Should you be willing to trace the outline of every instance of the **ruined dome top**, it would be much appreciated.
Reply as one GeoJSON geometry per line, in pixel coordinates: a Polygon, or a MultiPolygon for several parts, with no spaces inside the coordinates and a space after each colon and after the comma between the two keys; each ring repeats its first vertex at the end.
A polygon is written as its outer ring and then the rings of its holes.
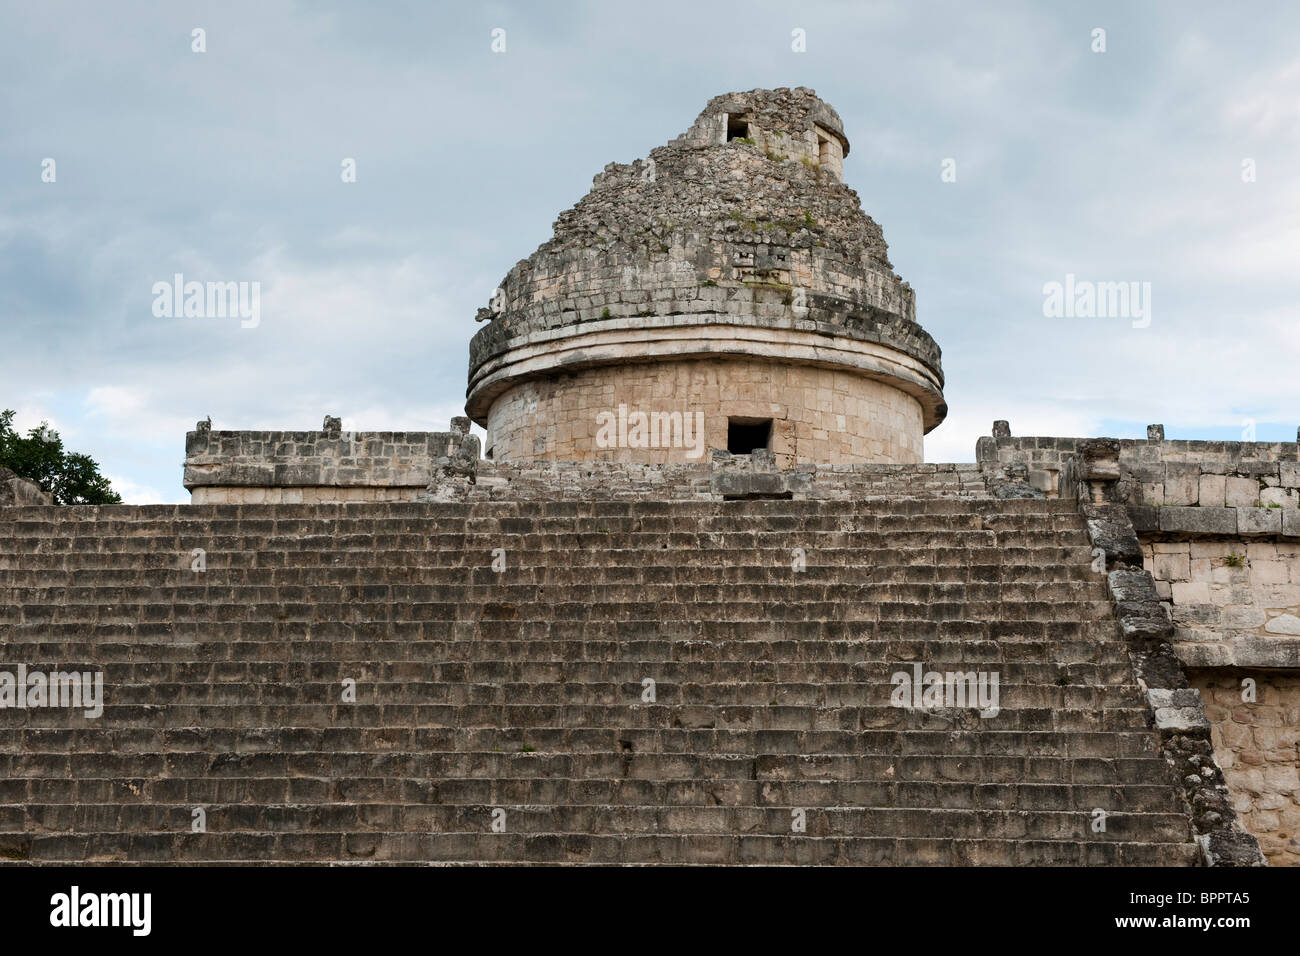
{"type": "MultiPolygon", "coordinates": [[[[884,346],[869,360],[853,359],[861,373],[888,379],[923,402],[927,431],[944,418],[939,346],[916,322],[913,291],[893,270],[881,228],[862,210],[857,193],[842,183],[842,160],[849,146],[838,114],[807,88],[727,93],[713,98],[687,132],[630,164],[610,163],[595,177],[591,191],[556,220],[553,237],[512,268],[478,320],[490,320],[472,339],[467,413],[481,423],[493,398],[521,375],[614,361],[615,352],[590,348],[593,333],[615,333],[653,340],[653,330],[730,326],[733,339],[742,340],[754,329],[787,329],[884,346]]],[[[821,351],[815,364],[836,364],[821,351]]],[[[653,360],[652,348],[640,360],[653,360]]]]}
{"type": "Polygon", "coordinates": [[[842,120],[834,109],[818,97],[814,90],[804,87],[771,89],[760,89],[722,94],[711,99],[688,132],[679,137],[677,141],[691,141],[701,145],[711,145],[714,141],[712,134],[717,115],[726,114],[731,123],[747,121],[766,131],[782,133],[793,138],[800,138],[819,129],[831,133],[840,143],[843,157],[849,154],[849,142],[844,133],[842,120]]]}

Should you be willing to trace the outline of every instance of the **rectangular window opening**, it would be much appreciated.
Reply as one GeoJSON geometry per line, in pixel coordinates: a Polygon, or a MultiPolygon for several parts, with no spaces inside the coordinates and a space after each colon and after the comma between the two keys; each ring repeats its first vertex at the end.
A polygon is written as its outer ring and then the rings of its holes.
{"type": "Polygon", "coordinates": [[[735,139],[742,139],[749,138],[749,122],[742,116],[729,114],[727,118],[727,134],[726,138],[728,142],[735,139]]]}
{"type": "Polygon", "coordinates": [[[756,449],[769,449],[773,419],[741,418],[728,418],[728,452],[732,454],[750,454],[756,449]]]}
{"type": "Polygon", "coordinates": [[[831,142],[829,138],[819,136],[818,143],[818,157],[820,165],[828,165],[831,161],[831,142]]]}

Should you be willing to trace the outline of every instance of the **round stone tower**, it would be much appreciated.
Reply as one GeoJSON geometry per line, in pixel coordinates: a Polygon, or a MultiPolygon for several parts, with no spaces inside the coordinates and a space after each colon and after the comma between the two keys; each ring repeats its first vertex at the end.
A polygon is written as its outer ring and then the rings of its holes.
{"type": "Polygon", "coordinates": [[[486,456],[499,461],[529,460],[675,462],[698,460],[716,448],[741,453],[768,447],[779,463],[914,463],[923,460],[923,436],[946,416],[939,346],[916,322],[913,291],[892,269],[880,227],[860,209],[858,195],[840,181],[849,145],[837,113],[807,88],[729,93],[712,99],[688,131],[644,160],[606,166],[587,195],[555,222],[554,237],[512,269],[478,319],[490,322],[471,340],[467,414],[487,431],[486,456]]]}

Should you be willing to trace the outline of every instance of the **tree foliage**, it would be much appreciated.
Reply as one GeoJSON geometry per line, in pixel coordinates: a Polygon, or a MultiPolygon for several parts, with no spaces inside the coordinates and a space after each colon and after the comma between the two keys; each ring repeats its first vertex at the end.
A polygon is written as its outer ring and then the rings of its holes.
{"type": "Polygon", "coordinates": [[[39,427],[31,429],[26,437],[13,430],[12,423],[15,413],[11,410],[0,411],[0,467],[7,467],[20,476],[36,482],[52,496],[55,504],[116,504],[121,502],[120,496],[114,492],[108,479],[100,473],[98,464],[88,455],[66,451],[59,435],[44,423],[39,427]]]}

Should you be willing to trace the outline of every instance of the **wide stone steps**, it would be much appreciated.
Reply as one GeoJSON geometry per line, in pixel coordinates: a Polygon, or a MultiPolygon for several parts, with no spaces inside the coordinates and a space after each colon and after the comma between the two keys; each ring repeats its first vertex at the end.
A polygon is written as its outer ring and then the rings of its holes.
{"type": "MultiPolygon", "coordinates": [[[[460,748],[483,734],[447,732],[458,728],[474,730],[496,729],[500,724],[480,724],[471,717],[439,726],[392,726],[376,729],[362,725],[311,725],[210,730],[205,726],[167,726],[156,724],[138,728],[116,727],[112,729],[45,727],[0,728],[0,740],[13,756],[101,753],[148,753],[173,754],[203,752],[247,753],[272,743],[282,752],[312,752],[316,749],[387,752],[415,746],[430,752],[460,748]]],[[[1034,731],[981,729],[979,733],[948,718],[929,717],[914,722],[902,740],[896,728],[856,730],[854,740],[827,734],[818,739],[850,746],[855,752],[878,755],[911,754],[991,756],[1015,755],[1089,757],[1143,756],[1152,752],[1151,737],[1141,725],[1127,730],[1078,729],[1034,731]]],[[[743,713],[714,715],[698,710],[676,724],[677,714],[667,710],[662,719],[621,726],[608,737],[604,728],[575,723],[559,729],[541,722],[510,727],[519,752],[538,752],[538,748],[522,741],[566,740],[564,752],[603,752],[602,744],[621,753],[670,752],[671,747],[694,746],[707,736],[749,744],[758,743],[743,736],[745,732],[777,730],[795,733],[809,730],[844,731],[845,725],[806,726],[749,725],[743,713]]],[[[779,747],[781,738],[770,735],[762,739],[779,747]]]]}
{"type": "Polygon", "coordinates": [[[247,568],[213,568],[199,575],[174,570],[89,567],[18,571],[0,570],[0,592],[15,603],[42,600],[54,586],[83,601],[89,598],[150,598],[160,589],[187,603],[217,603],[232,596],[232,587],[268,599],[301,604],[315,596],[329,605],[385,597],[435,603],[471,589],[485,600],[505,588],[654,588],[661,592],[676,588],[675,597],[689,597],[697,587],[728,588],[734,596],[752,587],[797,589],[802,593],[856,589],[853,596],[877,602],[890,599],[923,600],[921,588],[938,600],[971,586],[979,599],[1046,600],[1086,598],[1098,584],[1096,573],[1050,569],[1055,566],[990,564],[889,566],[864,564],[844,567],[809,567],[805,572],[791,572],[788,560],[782,568],[686,566],[671,572],[654,566],[599,569],[578,565],[541,572],[531,567],[505,571],[504,577],[479,566],[431,570],[408,564],[395,573],[341,567],[247,568]]]}
{"type": "MultiPolygon", "coordinates": [[[[931,602],[920,615],[909,602],[898,600],[875,604],[853,601],[851,592],[842,601],[825,594],[801,602],[792,590],[783,601],[692,601],[685,597],[662,597],[663,605],[653,600],[626,602],[601,599],[599,592],[590,593],[588,600],[537,600],[543,595],[496,596],[496,600],[473,603],[412,603],[392,611],[392,619],[429,622],[543,620],[558,622],[600,620],[655,621],[656,608],[663,607],[662,621],[726,621],[736,623],[796,620],[868,622],[906,621],[920,628],[948,621],[977,622],[1049,622],[1104,619],[1112,606],[1106,601],[1080,602],[1075,606],[1044,601],[931,602]]],[[[309,624],[322,618],[348,620],[348,612],[342,602],[332,616],[328,606],[271,602],[259,604],[233,602],[222,604],[176,605],[122,602],[110,604],[11,604],[10,616],[0,617],[0,621],[118,624],[168,622],[181,626],[217,620],[263,619],[286,624],[296,622],[309,624]]]]}
{"type": "Polygon", "coordinates": [[[932,496],[831,501],[537,502],[8,509],[0,518],[0,666],[102,672],[105,704],[98,719],[64,708],[0,709],[0,858],[38,862],[761,863],[1194,864],[1197,860],[1177,786],[1164,762],[1080,518],[1070,502],[932,496]],[[999,712],[981,718],[974,706],[915,710],[891,706],[894,673],[926,670],[997,673],[999,712]],[[194,808],[207,812],[207,833],[190,833],[194,808]],[[1096,809],[1110,814],[1104,832],[1091,827],[1096,809]],[[192,549],[203,549],[204,572],[191,571],[192,549]],[[793,810],[803,810],[806,832],[791,831],[793,810]],[[505,832],[492,832],[494,810],[505,811],[505,832]],[[355,681],[355,703],[341,699],[347,681],[355,681]]]}
{"type": "MultiPolygon", "coordinates": [[[[762,579],[743,581],[701,581],[712,576],[698,572],[694,581],[657,582],[652,580],[595,582],[522,583],[510,580],[487,583],[465,583],[466,573],[462,569],[460,586],[419,584],[377,584],[362,586],[304,586],[242,583],[237,586],[217,580],[221,572],[209,571],[203,583],[170,583],[144,587],[109,584],[70,584],[59,589],[69,606],[108,606],[133,600],[200,606],[235,597],[232,587],[238,586],[240,599],[250,604],[333,605],[361,600],[390,601],[396,605],[444,604],[454,597],[466,594],[488,600],[526,603],[562,587],[568,604],[589,601],[636,604],[657,600],[689,600],[713,603],[736,602],[738,585],[743,586],[746,603],[778,603],[792,598],[819,602],[833,597],[857,604],[956,602],[1054,604],[1096,603],[1103,593],[1096,581],[922,582],[911,583],[844,581],[819,568],[815,574],[788,572],[789,580],[782,581],[770,572],[762,579]]],[[[11,606],[40,606],[54,585],[48,581],[41,587],[19,586],[5,588],[11,606]]]]}
{"type": "MultiPolygon", "coordinates": [[[[39,634],[36,625],[14,626],[14,646],[22,645],[30,664],[120,661],[221,661],[275,664],[323,661],[363,662],[384,651],[390,661],[500,665],[513,661],[544,663],[562,660],[590,663],[661,660],[682,665],[745,662],[758,666],[781,661],[820,664],[887,664],[902,666],[924,658],[929,666],[955,665],[944,670],[967,669],[977,664],[1106,665],[1125,663],[1127,653],[1121,645],[1089,642],[1089,633],[1070,630],[1056,643],[1044,632],[1054,625],[1035,622],[1021,624],[1031,635],[990,625],[990,632],[974,638],[979,622],[962,622],[961,635],[947,640],[910,641],[883,634],[875,641],[847,637],[820,641],[814,636],[791,639],[776,637],[742,643],[699,639],[687,633],[671,639],[559,639],[519,637],[487,638],[481,642],[421,640],[417,632],[407,641],[366,640],[371,629],[358,625],[349,640],[313,637],[316,629],[297,635],[306,625],[267,627],[260,639],[215,644],[141,626],[134,629],[119,625],[66,627],[76,640],[51,640],[52,625],[39,634]]],[[[501,634],[515,629],[492,626],[491,631],[501,634]]]]}
{"type": "Polygon", "coordinates": [[[222,662],[238,669],[246,662],[278,665],[326,660],[347,663],[354,672],[340,677],[359,679],[358,669],[382,652],[389,661],[411,663],[440,661],[447,664],[501,666],[513,661],[551,665],[557,658],[595,665],[619,661],[668,661],[682,666],[750,663],[757,669],[775,661],[806,663],[816,668],[824,664],[882,664],[908,669],[911,661],[925,659],[928,668],[966,671],[977,665],[1034,665],[1057,671],[1054,681],[1062,679],[1061,668],[1068,668],[1083,681],[1092,666],[1109,668],[1126,663],[1126,652],[1121,646],[1089,644],[1086,638],[1064,642],[1062,653],[1054,653],[1050,640],[1023,640],[1003,647],[988,647],[989,641],[878,642],[864,650],[862,641],[775,640],[742,644],[683,638],[675,641],[491,640],[479,645],[464,641],[423,643],[367,640],[362,632],[351,641],[314,646],[315,640],[296,641],[290,648],[278,643],[272,633],[264,641],[221,644],[179,642],[166,635],[156,640],[129,640],[114,626],[101,644],[11,641],[33,669],[41,665],[71,667],[129,661],[222,662]]]}
{"type": "Polygon", "coordinates": [[[101,525],[105,534],[127,534],[138,524],[144,532],[159,535],[197,529],[218,534],[244,527],[267,531],[282,529],[303,532],[325,523],[344,532],[379,530],[392,533],[424,529],[434,523],[442,534],[480,526],[519,531],[577,521],[584,522],[578,533],[597,534],[610,527],[632,530],[638,528],[740,531],[756,528],[789,528],[808,523],[853,519],[855,526],[869,531],[880,523],[912,521],[947,521],[954,527],[1044,527],[1043,521],[1069,523],[1072,504],[1058,499],[1017,500],[967,499],[959,501],[871,498],[856,501],[810,500],[777,502],[647,501],[632,503],[584,502],[580,503],[508,502],[453,504],[384,503],[384,512],[373,511],[374,504],[172,505],[77,507],[52,513],[49,506],[13,507],[9,516],[18,535],[33,527],[59,525],[64,533],[83,533],[89,522],[101,525]]]}
{"type": "MultiPolygon", "coordinates": [[[[978,529],[946,519],[921,522],[901,517],[895,527],[854,526],[855,518],[849,515],[834,519],[781,526],[779,522],[765,522],[749,530],[709,530],[696,521],[683,521],[677,528],[657,530],[635,527],[576,533],[563,525],[580,519],[555,519],[536,530],[520,530],[503,521],[456,533],[432,524],[406,533],[342,533],[324,521],[305,529],[248,527],[254,522],[237,522],[228,530],[196,528],[189,534],[163,533],[148,539],[159,547],[182,547],[195,540],[210,540],[224,550],[252,553],[267,545],[279,550],[300,543],[307,550],[345,553],[380,548],[393,551],[466,550],[508,541],[519,548],[546,551],[567,547],[620,551],[675,547],[710,550],[731,549],[744,550],[778,547],[802,533],[810,535],[825,549],[912,549],[937,545],[950,548],[1050,546],[1052,534],[1060,534],[1059,547],[1083,547],[1088,543],[1080,527],[1062,527],[1059,518],[1035,528],[978,529]]],[[[138,553],[146,551],[134,534],[80,537],[54,524],[15,522],[6,555],[25,547],[41,554],[83,549],[89,542],[99,545],[93,550],[138,553]]]]}
{"type": "Polygon", "coordinates": [[[1024,569],[1034,568],[1036,559],[1048,556],[1073,559],[1089,553],[1086,542],[1052,541],[1048,535],[1020,536],[1010,541],[995,541],[991,532],[921,532],[911,541],[889,542],[889,536],[851,535],[852,540],[833,541],[827,532],[810,531],[802,541],[796,531],[733,542],[701,541],[695,536],[615,535],[589,541],[540,541],[528,536],[488,535],[455,542],[403,541],[401,547],[390,547],[381,542],[344,547],[335,536],[323,536],[318,548],[304,540],[228,541],[198,536],[177,542],[154,542],[145,550],[134,549],[123,540],[99,541],[95,550],[86,550],[86,543],[46,538],[33,538],[0,556],[8,570],[84,567],[109,570],[126,565],[138,570],[189,570],[191,550],[203,547],[208,553],[208,568],[253,569],[275,567],[284,556],[300,557],[313,567],[327,567],[343,557],[369,567],[376,551],[414,561],[414,566],[436,573],[439,569],[488,566],[495,550],[505,548],[513,568],[528,567],[559,552],[571,553],[582,565],[595,568],[649,566],[665,569],[716,564],[719,556],[726,556],[728,566],[764,565],[789,570],[791,547],[803,549],[808,566],[905,566],[927,554],[949,563],[989,563],[1024,569]]]}
{"type": "MultiPolygon", "coordinates": [[[[792,807],[661,806],[549,803],[506,807],[508,833],[749,834],[785,836],[792,833],[792,807]]],[[[295,804],[249,805],[212,803],[204,807],[208,829],[225,834],[263,834],[319,830],[460,833],[481,833],[490,826],[493,806],[465,804],[395,804],[362,802],[308,807],[295,804]]],[[[957,810],[897,808],[804,807],[804,833],[816,836],[872,837],[901,832],[940,834],[958,839],[1079,839],[1090,831],[1091,813],[1043,811],[1031,815],[1019,810],[979,809],[957,810]]],[[[147,804],[45,806],[33,812],[16,805],[0,805],[0,834],[36,831],[88,833],[117,830],[131,832],[190,833],[194,807],[187,805],[147,804]]],[[[1106,830],[1096,836],[1104,841],[1127,842],[1137,833],[1161,842],[1177,842],[1186,837],[1187,819],[1180,813],[1108,813],[1106,830]]]]}
{"type": "MultiPolygon", "coordinates": [[[[666,737],[675,727],[731,726],[736,729],[708,731],[695,729],[691,747],[713,746],[725,736],[734,737],[742,750],[747,745],[776,752],[819,751],[838,748],[850,753],[862,745],[836,735],[879,729],[937,728],[952,725],[954,718],[925,710],[915,724],[900,718],[901,707],[836,708],[823,715],[804,709],[734,705],[721,714],[716,707],[707,713],[684,709],[674,718],[652,713],[627,715],[625,706],[566,708],[540,708],[536,706],[483,705],[477,708],[396,703],[369,705],[244,703],[188,703],[104,704],[101,720],[120,728],[153,727],[173,728],[231,726],[234,720],[252,727],[301,726],[359,726],[368,721],[392,728],[395,735],[410,727],[421,728],[423,745],[433,747],[441,735],[445,747],[456,748],[463,741],[444,731],[457,728],[497,728],[504,724],[513,731],[528,732],[530,742],[553,749],[581,749],[593,730],[614,725],[625,729],[607,732],[611,740],[640,728],[660,731],[666,737]],[[744,734],[759,733],[759,739],[747,740],[744,734]],[[668,724],[654,725],[653,719],[668,719],[668,724]]],[[[1147,729],[1147,716],[1141,708],[1120,706],[1101,709],[1018,708],[1007,706],[994,718],[982,718],[1005,730],[1116,731],[1147,729]]],[[[59,708],[37,708],[23,723],[28,728],[49,728],[68,724],[70,717],[59,708]]],[[[596,747],[613,746],[597,736],[596,747]]],[[[662,744],[664,750],[678,744],[662,744]]]]}
{"type": "MultiPolygon", "coordinates": [[[[579,707],[607,706],[616,717],[618,708],[636,707],[638,720],[646,720],[644,713],[661,716],[670,707],[744,708],[765,711],[799,708],[820,722],[833,712],[843,715],[870,714],[889,701],[895,686],[874,674],[852,683],[778,681],[750,683],[703,682],[673,683],[655,677],[652,665],[625,681],[544,683],[527,681],[459,682],[382,681],[364,675],[357,684],[361,706],[455,707],[460,716],[485,707],[567,708],[566,715],[575,716],[579,707]],[[654,680],[655,702],[642,702],[645,680],[654,680]]],[[[189,705],[229,704],[239,706],[297,703],[301,706],[339,706],[341,680],[319,682],[300,679],[224,680],[184,683],[164,678],[126,682],[109,678],[113,668],[105,668],[104,688],[108,707],[168,702],[174,709],[189,705]]],[[[998,686],[1001,711],[1054,709],[1063,710],[1144,709],[1125,688],[1064,684],[1016,683],[1001,675],[998,686]]],[[[23,709],[0,710],[0,728],[25,714],[23,709]]]]}
{"type": "MultiPolygon", "coordinates": [[[[642,681],[653,673],[660,703],[688,700],[704,694],[706,703],[719,702],[723,693],[740,703],[766,703],[776,685],[782,700],[817,706],[859,704],[880,692],[864,690],[864,685],[881,684],[886,695],[892,690],[891,679],[900,668],[910,674],[910,667],[897,661],[765,661],[752,659],[706,662],[656,659],[596,660],[512,660],[365,661],[363,674],[366,685],[420,683],[437,701],[451,703],[523,702],[518,695],[537,696],[540,702],[584,702],[594,694],[620,700],[631,684],[640,695],[642,681]]],[[[237,686],[257,696],[262,685],[325,683],[337,688],[343,679],[357,677],[357,659],[297,661],[257,660],[252,653],[241,653],[237,659],[217,661],[199,645],[169,647],[189,654],[152,655],[149,661],[139,661],[132,645],[104,645],[98,648],[84,645],[43,645],[75,662],[78,652],[104,672],[106,686],[117,687],[202,684],[207,687],[237,686]],[[123,652],[116,660],[110,649],[123,652]]],[[[1129,666],[1121,651],[1109,665],[1001,660],[998,668],[1002,690],[1014,687],[1017,701],[1045,698],[1054,706],[1083,695],[1114,692],[1110,689],[1125,682],[1129,666]]]]}
{"type": "MultiPolygon", "coordinates": [[[[381,711],[350,716],[340,714],[333,705],[298,705],[200,704],[168,706],[162,716],[150,705],[105,705],[105,715],[119,727],[188,728],[242,715],[257,726],[360,726],[352,721],[381,720],[398,740],[409,726],[422,730],[422,745],[435,747],[440,729],[495,728],[506,722],[514,730],[531,734],[529,741],[555,749],[580,748],[591,732],[614,722],[621,707],[573,707],[562,710],[531,705],[463,707],[456,714],[435,706],[383,705],[381,711]]],[[[716,737],[734,737],[740,746],[756,746],[778,752],[787,748],[843,749],[850,752],[867,745],[867,741],[842,741],[835,733],[859,734],[875,729],[910,730],[914,727],[899,720],[892,708],[828,708],[819,712],[804,708],[731,706],[704,710],[701,705],[687,705],[674,711],[639,713],[618,723],[612,737],[642,736],[658,729],[663,737],[680,728],[715,728],[716,737]],[[764,733],[762,740],[746,740],[745,733],[764,733]]],[[[1114,707],[1102,711],[1041,708],[1004,708],[994,720],[1005,731],[1114,731],[1147,729],[1145,715],[1137,708],[1114,707]]],[[[923,728],[959,727],[953,719],[928,712],[915,726],[923,728]]],[[[691,740],[692,746],[714,745],[700,729],[691,740]]],[[[39,717],[25,725],[37,729],[50,727],[53,723],[39,717]]],[[[461,740],[447,733],[442,746],[457,747],[461,740]]],[[[654,749],[670,749],[677,744],[657,744],[654,749]]]]}
{"type": "Polygon", "coordinates": [[[340,779],[316,776],[274,777],[243,777],[224,774],[218,777],[125,779],[113,777],[82,777],[75,780],[11,777],[0,780],[0,803],[44,813],[44,808],[91,805],[181,804],[192,810],[195,806],[287,803],[306,808],[372,801],[406,805],[477,805],[596,804],[601,805],[775,807],[898,807],[1066,812],[1104,808],[1110,813],[1180,813],[1180,798],[1167,787],[1153,784],[966,783],[951,781],[839,780],[724,777],[670,779],[507,776],[444,777],[434,781],[355,776],[340,779]]]}
{"type": "Polygon", "coordinates": [[[1150,756],[1090,757],[1043,756],[1028,754],[878,754],[855,752],[810,752],[794,749],[755,752],[752,745],[770,735],[778,748],[788,740],[778,733],[758,734],[752,739],[712,732],[684,732],[677,737],[684,750],[640,751],[618,748],[618,735],[601,750],[597,732],[586,733],[589,750],[574,750],[568,743],[584,738],[583,732],[563,731],[564,750],[521,744],[525,733],[516,731],[498,740],[483,732],[461,732],[444,740],[444,749],[318,752],[283,751],[136,753],[32,753],[0,755],[6,779],[75,780],[109,777],[136,782],[143,778],[212,779],[227,775],[239,777],[326,776],[337,780],[381,774],[432,783],[445,777],[615,779],[619,778],[666,779],[834,780],[841,781],[1083,784],[1092,785],[1150,784],[1162,780],[1163,762],[1150,756]],[[726,742],[738,742],[748,749],[727,751],[726,742]],[[482,750],[482,746],[495,744],[507,749],[482,750]]]}
{"type": "Polygon", "coordinates": [[[340,832],[295,833],[135,833],[124,839],[118,832],[24,837],[0,852],[0,858],[48,863],[103,862],[232,864],[268,861],[301,862],[452,864],[537,864],[656,865],[689,863],[696,865],[923,865],[1191,866],[1200,860],[1197,846],[1182,842],[1110,842],[1093,838],[1052,840],[923,838],[699,834],[430,833],[340,832]]]}

